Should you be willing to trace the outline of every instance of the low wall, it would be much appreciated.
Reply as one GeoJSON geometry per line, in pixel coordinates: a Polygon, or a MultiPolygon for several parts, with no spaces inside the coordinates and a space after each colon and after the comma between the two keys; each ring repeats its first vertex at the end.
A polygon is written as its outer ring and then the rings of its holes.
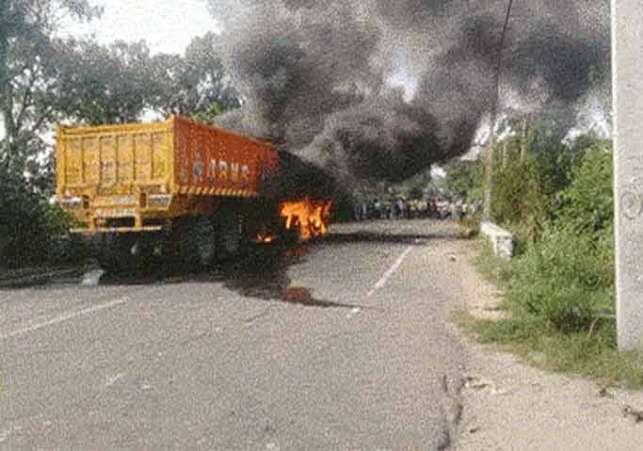
{"type": "Polygon", "coordinates": [[[483,221],[480,225],[480,233],[487,237],[490,241],[492,243],[494,254],[501,257],[509,259],[513,257],[514,251],[514,236],[508,231],[491,222],[483,221]]]}

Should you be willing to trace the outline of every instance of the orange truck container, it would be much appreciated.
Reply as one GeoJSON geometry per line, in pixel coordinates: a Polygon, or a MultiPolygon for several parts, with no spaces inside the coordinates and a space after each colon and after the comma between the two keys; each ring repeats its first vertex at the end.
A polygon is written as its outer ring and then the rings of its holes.
{"type": "Polygon", "coordinates": [[[303,238],[325,233],[330,211],[330,202],[305,199],[276,199],[267,197],[264,187],[269,179],[278,174],[281,160],[279,151],[271,144],[178,116],[173,116],[164,122],[86,127],[58,127],[56,137],[57,194],[63,207],[75,216],[79,224],[73,231],[100,238],[105,246],[135,253],[143,241],[157,242],[158,235],[169,239],[175,247],[205,248],[198,241],[205,242],[206,261],[221,241],[229,251],[246,235],[255,241],[272,241],[275,237],[275,217],[285,228],[296,224],[307,229],[298,231],[303,238]],[[296,218],[290,217],[292,211],[308,212],[316,217],[296,218]],[[285,201],[302,203],[304,208],[284,208],[285,201]],[[160,232],[151,240],[141,238],[149,232],[160,232]],[[186,236],[197,237],[191,245],[186,236]]]}
{"type": "Polygon", "coordinates": [[[159,230],[163,223],[162,219],[192,214],[198,212],[209,213],[212,207],[209,202],[199,202],[214,196],[225,198],[260,197],[261,182],[278,167],[278,152],[272,145],[180,117],[173,116],[165,122],[74,128],[59,127],[57,131],[57,193],[63,205],[73,212],[83,226],[77,232],[159,230]]]}

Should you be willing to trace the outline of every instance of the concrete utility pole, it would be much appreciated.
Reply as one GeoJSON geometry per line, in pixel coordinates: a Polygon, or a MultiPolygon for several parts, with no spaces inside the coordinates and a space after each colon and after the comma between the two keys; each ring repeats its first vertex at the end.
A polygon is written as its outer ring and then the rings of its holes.
{"type": "Polygon", "coordinates": [[[485,165],[486,170],[483,205],[483,219],[490,220],[492,211],[493,173],[494,149],[496,140],[494,131],[497,115],[499,92],[499,82],[502,60],[502,52],[509,21],[513,0],[509,0],[508,6],[498,49],[497,58],[497,64],[493,81],[494,97],[492,100],[492,108],[490,114],[490,133],[485,165]]]}
{"type": "Polygon", "coordinates": [[[620,350],[643,349],[643,75],[643,8],[640,0],[612,0],[612,52],[614,167],[616,251],[616,300],[618,345],[620,350]]]}

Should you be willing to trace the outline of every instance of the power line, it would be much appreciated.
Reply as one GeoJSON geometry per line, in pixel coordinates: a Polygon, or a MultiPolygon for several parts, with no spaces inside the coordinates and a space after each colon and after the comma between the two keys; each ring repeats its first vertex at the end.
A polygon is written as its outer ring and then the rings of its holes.
{"type": "Polygon", "coordinates": [[[499,80],[502,62],[502,52],[507,31],[513,2],[513,0],[509,0],[497,54],[497,65],[494,74],[493,85],[494,93],[490,118],[490,125],[489,148],[486,157],[486,170],[484,194],[483,219],[487,220],[491,219],[492,194],[493,184],[493,165],[495,141],[495,135],[494,131],[497,114],[499,94],[499,80]]]}

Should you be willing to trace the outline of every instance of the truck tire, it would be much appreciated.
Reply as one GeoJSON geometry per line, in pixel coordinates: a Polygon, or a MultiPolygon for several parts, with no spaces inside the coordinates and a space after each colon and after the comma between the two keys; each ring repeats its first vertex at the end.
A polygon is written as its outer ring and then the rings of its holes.
{"type": "Polygon", "coordinates": [[[214,224],[209,218],[201,216],[197,220],[195,224],[194,236],[196,248],[196,255],[200,266],[205,267],[209,266],[214,260],[216,253],[216,232],[214,224]]]}
{"type": "Polygon", "coordinates": [[[131,250],[137,243],[136,238],[133,234],[119,234],[111,233],[100,236],[100,241],[96,244],[98,248],[96,255],[100,267],[107,272],[114,272],[135,269],[138,265],[141,259],[136,256],[132,255],[131,250]]]}
{"type": "Polygon", "coordinates": [[[217,235],[216,228],[209,217],[203,216],[189,217],[176,219],[172,229],[171,239],[173,250],[172,254],[180,263],[202,267],[207,267],[212,263],[216,254],[217,235]]]}
{"type": "Polygon", "coordinates": [[[242,227],[243,229],[241,218],[237,215],[233,213],[227,213],[222,215],[218,216],[217,220],[219,227],[219,248],[223,255],[227,257],[234,257],[240,254],[242,242],[242,227]]]}

